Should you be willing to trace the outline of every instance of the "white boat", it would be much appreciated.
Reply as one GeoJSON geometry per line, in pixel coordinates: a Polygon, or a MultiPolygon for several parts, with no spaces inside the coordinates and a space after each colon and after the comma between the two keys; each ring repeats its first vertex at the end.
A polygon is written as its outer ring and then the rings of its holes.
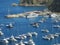
{"type": "Polygon", "coordinates": [[[46,35],[42,37],[43,39],[50,40],[55,38],[53,34],[48,34],[50,35],[46,35]]]}
{"type": "Polygon", "coordinates": [[[14,38],[19,40],[22,39],[18,36],[17,36],[14,38]]]}
{"type": "Polygon", "coordinates": [[[55,37],[59,37],[60,35],[60,33],[55,33],[54,35],[55,37]]]}
{"type": "Polygon", "coordinates": [[[29,32],[25,35],[28,37],[32,38],[32,34],[29,32]]]}
{"type": "Polygon", "coordinates": [[[56,28],[60,28],[60,25],[55,25],[52,27],[56,28]]]}
{"type": "Polygon", "coordinates": [[[48,37],[51,37],[49,38],[54,39],[54,37],[55,39],[54,34],[49,34],[48,37]]]}
{"type": "Polygon", "coordinates": [[[22,40],[27,38],[28,37],[24,34],[20,35],[19,36],[21,40],[22,40]]]}
{"type": "Polygon", "coordinates": [[[60,45],[59,43],[55,43],[57,44],[52,44],[55,45],[60,45]]]}
{"type": "Polygon", "coordinates": [[[31,32],[32,36],[36,36],[37,38],[38,33],[36,32],[31,32]]]}
{"type": "Polygon", "coordinates": [[[38,22],[42,23],[46,21],[45,17],[44,19],[43,17],[42,19],[38,21],[38,22]]]}
{"type": "Polygon", "coordinates": [[[26,15],[28,15],[27,18],[34,18],[39,16],[40,15],[32,12],[28,14],[26,15]]]}
{"type": "Polygon", "coordinates": [[[28,45],[35,45],[34,41],[31,39],[28,41],[28,45]]]}
{"type": "Polygon", "coordinates": [[[11,23],[5,26],[9,27],[7,28],[12,28],[13,26],[13,24],[11,23]]]}
{"type": "Polygon", "coordinates": [[[22,42],[24,41],[20,41],[19,45],[26,45],[22,42]]]}
{"type": "Polygon", "coordinates": [[[38,28],[39,27],[39,23],[34,23],[30,25],[34,26],[32,27],[37,27],[38,28]]]}
{"type": "Polygon", "coordinates": [[[17,42],[15,45],[19,45],[17,42]]]}
{"type": "Polygon", "coordinates": [[[0,32],[0,36],[4,35],[4,34],[1,30],[0,32]]]}
{"type": "Polygon", "coordinates": [[[57,16],[58,15],[54,13],[52,14],[51,15],[52,18],[56,18],[57,16]]]}
{"type": "Polygon", "coordinates": [[[6,45],[7,44],[10,42],[6,39],[3,39],[3,41],[6,45]]]}
{"type": "Polygon", "coordinates": [[[43,29],[40,31],[48,33],[50,31],[47,29],[43,29]]]}
{"type": "Polygon", "coordinates": [[[17,41],[13,35],[8,39],[11,41],[17,41]]]}
{"type": "Polygon", "coordinates": [[[51,38],[46,36],[42,36],[43,39],[47,40],[51,40],[51,38]]]}

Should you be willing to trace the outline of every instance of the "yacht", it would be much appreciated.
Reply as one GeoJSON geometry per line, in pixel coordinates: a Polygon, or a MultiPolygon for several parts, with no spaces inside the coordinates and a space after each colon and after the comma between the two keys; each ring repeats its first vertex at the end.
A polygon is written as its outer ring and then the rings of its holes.
{"type": "Polygon", "coordinates": [[[43,20],[39,20],[38,22],[43,23],[44,21],[43,20]]]}
{"type": "Polygon", "coordinates": [[[38,28],[39,27],[39,23],[34,23],[30,25],[34,26],[32,27],[37,27],[38,28]]]}
{"type": "Polygon", "coordinates": [[[36,32],[31,32],[32,36],[37,36],[39,34],[36,32]]]}
{"type": "Polygon", "coordinates": [[[37,16],[40,15],[33,12],[29,12],[31,13],[27,14],[28,15],[27,18],[32,18],[39,17],[37,16]]]}
{"type": "Polygon", "coordinates": [[[45,17],[44,19],[43,17],[42,19],[38,21],[41,23],[42,23],[46,21],[45,17]]]}
{"type": "Polygon", "coordinates": [[[52,27],[56,28],[60,28],[60,25],[55,25],[52,27]]]}
{"type": "Polygon", "coordinates": [[[13,28],[13,24],[11,23],[9,25],[5,25],[9,28],[13,28]]]}
{"type": "Polygon", "coordinates": [[[28,37],[24,34],[20,35],[19,34],[20,39],[26,39],[28,37]]]}
{"type": "Polygon", "coordinates": [[[15,45],[19,45],[17,42],[15,45]]]}
{"type": "Polygon", "coordinates": [[[24,41],[20,41],[19,45],[26,45],[22,42],[24,41]]]}
{"type": "Polygon", "coordinates": [[[48,37],[51,37],[49,38],[54,39],[55,38],[53,34],[49,34],[48,37]]]}
{"type": "Polygon", "coordinates": [[[6,45],[7,44],[10,42],[6,39],[3,39],[3,41],[6,45]]]}
{"type": "Polygon", "coordinates": [[[55,37],[59,37],[60,33],[55,33],[54,35],[55,37]]]}
{"type": "Polygon", "coordinates": [[[41,37],[46,40],[51,40],[51,38],[46,35],[41,37]]]}
{"type": "Polygon", "coordinates": [[[40,31],[48,33],[50,31],[47,29],[43,29],[40,31]]]}
{"type": "Polygon", "coordinates": [[[20,40],[21,39],[20,36],[17,36],[14,38],[20,40]]]}
{"type": "Polygon", "coordinates": [[[22,34],[22,36],[25,40],[27,38],[26,34],[22,34]]]}
{"type": "Polygon", "coordinates": [[[60,45],[59,43],[55,43],[57,44],[52,44],[55,45],[60,45]]]}
{"type": "Polygon", "coordinates": [[[34,41],[31,39],[28,41],[28,45],[35,45],[34,41]]]}
{"type": "Polygon", "coordinates": [[[13,35],[8,39],[11,41],[17,41],[13,35]]]}
{"type": "Polygon", "coordinates": [[[0,36],[4,35],[4,34],[1,30],[0,32],[0,36]]]}
{"type": "Polygon", "coordinates": [[[28,37],[32,38],[32,34],[29,32],[25,35],[28,37]]]}
{"type": "Polygon", "coordinates": [[[54,13],[52,14],[51,15],[52,18],[56,18],[57,16],[58,15],[54,13]]]}
{"type": "Polygon", "coordinates": [[[53,34],[48,34],[50,35],[46,35],[42,37],[43,39],[50,40],[55,38],[53,34]]]}

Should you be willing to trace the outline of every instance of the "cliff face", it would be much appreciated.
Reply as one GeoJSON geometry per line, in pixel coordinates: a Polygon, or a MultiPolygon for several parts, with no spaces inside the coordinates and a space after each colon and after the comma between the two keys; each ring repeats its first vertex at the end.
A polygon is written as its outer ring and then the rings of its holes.
{"type": "Polygon", "coordinates": [[[24,3],[31,4],[44,4],[50,0],[20,0],[20,4],[26,4],[24,3]]]}
{"type": "Polygon", "coordinates": [[[60,12],[60,0],[54,0],[52,4],[48,7],[49,9],[50,10],[54,12],[60,12]]]}

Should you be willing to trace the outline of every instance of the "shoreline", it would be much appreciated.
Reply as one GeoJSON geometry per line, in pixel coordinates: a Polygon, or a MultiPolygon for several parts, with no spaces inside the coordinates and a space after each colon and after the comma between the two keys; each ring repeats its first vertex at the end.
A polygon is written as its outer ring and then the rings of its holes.
{"type": "Polygon", "coordinates": [[[47,5],[35,4],[20,4],[12,3],[12,6],[45,6],[47,5]]]}
{"type": "Polygon", "coordinates": [[[7,15],[4,17],[9,18],[18,18],[23,17],[24,18],[28,17],[32,17],[32,18],[36,16],[44,16],[48,14],[51,14],[53,12],[43,11],[31,11],[27,12],[18,14],[7,15]]]}

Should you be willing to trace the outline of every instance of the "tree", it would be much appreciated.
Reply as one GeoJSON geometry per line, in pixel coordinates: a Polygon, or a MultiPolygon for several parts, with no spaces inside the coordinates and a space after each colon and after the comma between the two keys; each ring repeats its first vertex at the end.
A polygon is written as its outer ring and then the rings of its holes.
{"type": "Polygon", "coordinates": [[[60,12],[60,0],[54,0],[52,4],[48,7],[49,9],[50,10],[54,12],[60,12]]]}

